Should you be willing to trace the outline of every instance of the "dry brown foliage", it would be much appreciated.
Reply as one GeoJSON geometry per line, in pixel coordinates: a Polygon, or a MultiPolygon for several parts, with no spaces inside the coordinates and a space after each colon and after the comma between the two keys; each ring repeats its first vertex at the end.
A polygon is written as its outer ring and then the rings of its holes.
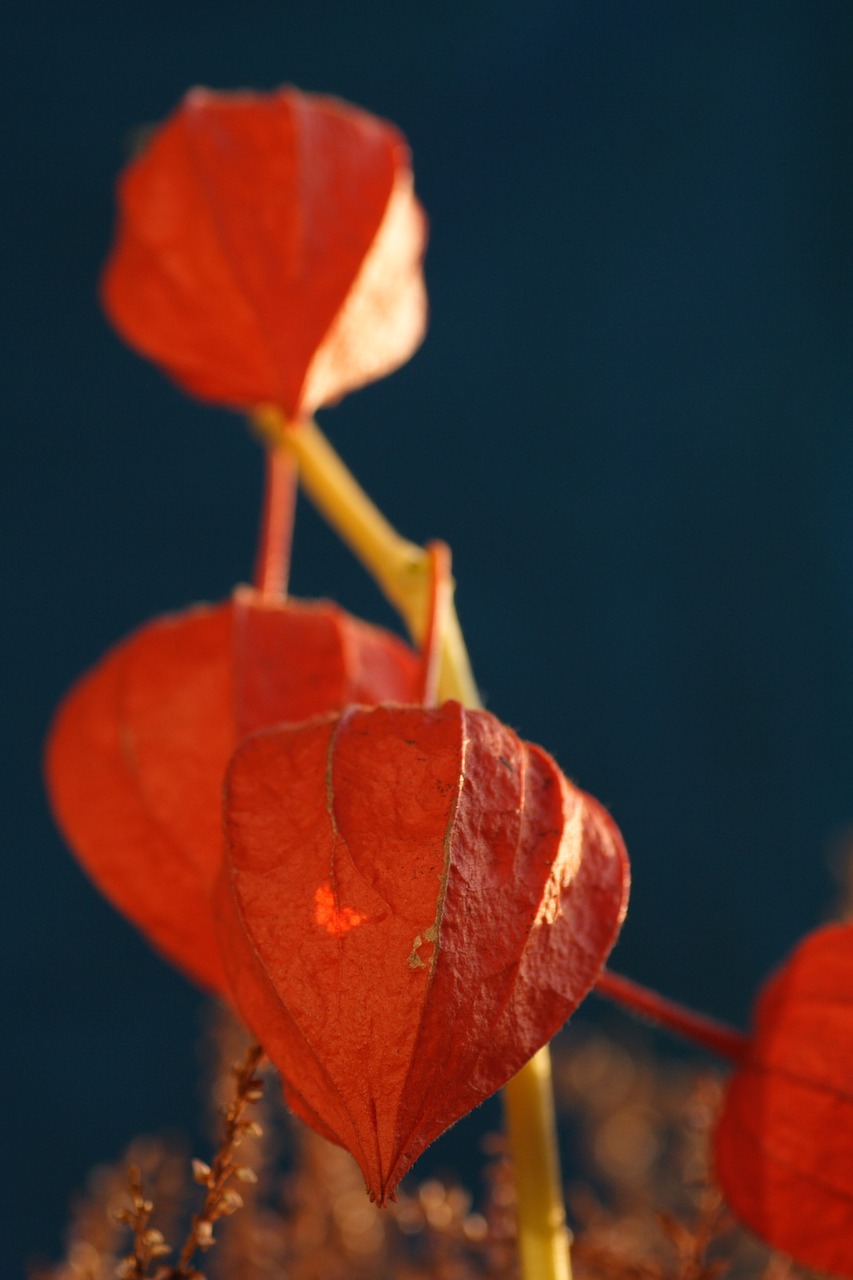
{"type": "MultiPolygon", "coordinates": [[[[406,1179],[394,1204],[382,1210],[368,1200],[360,1172],[351,1157],[286,1116],[274,1084],[263,1097],[259,1048],[247,1049],[242,1031],[220,1016],[213,1039],[216,1055],[210,1094],[222,1134],[211,1161],[189,1160],[160,1142],[134,1143],[114,1168],[97,1169],[72,1215],[66,1259],[53,1269],[32,1274],[31,1280],[517,1280],[513,1177],[501,1137],[492,1134],[486,1144],[486,1192],[477,1206],[463,1187],[436,1179],[406,1179]],[[292,1157],[290,1171],[282,1170],[273,1153],[283,1146],[292,1157]],[[170,1248],[190,1214],[182,1247],[170,1248]],[[200,1208],[189,1207],[200,1186],[204,1192],[200,1208]],[[250,1107],[263,1123],[246,1117],[250,1107]],[[239,1067],[227,1065],[243,1054],[239,1067]]],[[[633,1031],[620,1038],[578,1025],[554,1045],[555,1089],[563,1124],[574,1138],[577,1156],[566,1191],[575,1237],[572,1253],[575,1280],[799,1280],[804,1274],[733,1226],[713,1184],[708,1165],[708,1135],[721,1098],[722,1079],[710,1069],[662,1059],[633,1031]]]]}

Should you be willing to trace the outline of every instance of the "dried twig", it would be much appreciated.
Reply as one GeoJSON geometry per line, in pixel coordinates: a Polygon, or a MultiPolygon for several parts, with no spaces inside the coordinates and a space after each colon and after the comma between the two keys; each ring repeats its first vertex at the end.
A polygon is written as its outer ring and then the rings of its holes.
{"type": "Polygon", "coordinates": [[[217,1221],[241,1208],[244,1200],[231,1184],[234,1180],[250,1183],[256,1180],[254,1170],[234,1160],[236,1151],[245,1135],[260,1135],[260,1127],[253,1121],[245,1118],[246,1109],[262,1097],[263,1082],[256,1073],[263,1055],[260,1045],[253,1045],[248,1050],[242,1063],[232,1069],[237,1082],[231,1101],[222,1107],[225,1133],[211,1165],[197,1158],[192,1161],[193,1179],[205,1188],[206,1193],[201,1210],[194,1215],[176,1264],[167,1264],[162,1261],[173,1251],[161,1231],[150,1226],[155,1203],[145,1195],[140,1168],[134,1165],[129,1172],[130,1204],[115,1216],[131,1230],[133,1247],[118,1263],[115,1270],[116,1280],[204,1280],[203,1274],[192,1264],[196,1254],[210,1248],[215,1242],[213,1228],[217,1221]]]}
{"type": "Polygon", "coordinates": [[[198,1159],[193,1160],[193,1173],[195,1181],[207,1189],[201,1211],[193,1216],[191,1226],[183,1245],[177,1265],[166,1272],[161,1280],[201,1280],[200,1273],[191,1265],[197,1251],[207,1251],[215,1242],[213,1231],[215,1222],[242,1207],[243,1199],[237,1190],[228,1184],[235,1180],[254,1183],[256,1176],[252,1169],[235,1161],[235,1152],[246,1134],[260,1136],[260,1125],[244,1118],[247,1107],[261,1099],[263,1092],[263,1081],[256,1073],[264,1053],[258,1044],[249,1048],[242,1064],[234,1068],[236,1086],[233,1099],[223,1110],[225,1123],[222,1141],[211,1166],[198,1159]]]}
{"type": "Polygon", "coordinates": [[[131,1230],[133,1238],[133,1250],[119,1262],[115,1270],[116,1280],[146,1280],[151,1265],[171,1252],[171,1247],[165,1240],[161,1232],[149,1225],[154,1206],[152,1201],[144,1196],[141,1170],[134,1164],[129,1171],[129,1185],[131,1205],[116,1215],[116,1220],[127,1225],[131,1230]]]}

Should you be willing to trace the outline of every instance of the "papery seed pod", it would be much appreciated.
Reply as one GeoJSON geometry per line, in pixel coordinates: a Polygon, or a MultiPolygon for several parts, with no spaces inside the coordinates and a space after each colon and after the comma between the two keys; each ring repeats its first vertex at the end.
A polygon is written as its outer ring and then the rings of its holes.
{"type": "Polygon", "coordinates": [[[53,814],[72,848],[101,891],[140,928],[161,953],[202,985],[227,995],[227,985],[211,918],[210,895],[222,853],[221,791],[226,765],[238,742],[254,729],[284,721],[297,721],[350,704],[417,698],[422,676],[418,656],[391,634],[362,622],[329,602],[276,601],[243,587],[225,604],[198,607],[150,622],[114,648],[76,684],[59,708],[47,745],[46,773],[53,814]]]}
{"type": "Polygon", "coordinates": [[[295,421],[405,362],[421,342],[427,319],[421,262],[426,235],[425,217],[415,198],[407,144],[395,127],[339,100],[280,89],[268,94],[218,94],[195,88],[151,138],[120,179],[118,234],[104,274],[102,295],[109,317],[128,342],[161,365],[183,388],[198,396],[244,409],[272,403],[295,421]]]}
{"type": "Polygon", "coordinates": [[[734,1213],[755,1233],[808,1268],[836,1276],[853,1277],[853,981],[853,925],[833,923],[808,935],[764,986],[757,1000],[749,1046],[729,1082],[715,1139],[716,1170],[722,1190],[734,1213]]]}
{"type": "Polygon", "coordinates": [[[216,908],[227,969],[238,1007],[282,1075],[288,1102],[310,1126],[353,1152],[374,1198],[383,1203],[428,1142],[504,1084],[560,1027],[592,985],[615,939],[626,908],[628,864],[618,829],[600,805],[570,784],[544,750],[524,743],[491,715],[450,702],[437,709],[382,706],[259,733],[238,748],[226,782],[226,854],[216,908]]]}

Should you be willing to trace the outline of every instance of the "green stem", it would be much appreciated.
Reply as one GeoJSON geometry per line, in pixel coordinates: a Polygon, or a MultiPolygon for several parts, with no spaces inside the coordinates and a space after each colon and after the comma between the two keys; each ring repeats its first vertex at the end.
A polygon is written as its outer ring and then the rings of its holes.
{"type": "Polygon", "coordinates": [[[546,1045],[505,1085],[503,1093],[510,1151],[514,1163],[518,1209],[518,1228],[521,1269],[524,1280],[571,1280],[570,1237],[566,1224],[559,1163],[549,1049],[546,1045]]]}
{"type": "MultiPolygon", "coordinates": [[[[300,484],[319,510],[374,578],[378,585],[403,618],[414,640],[419,643],[426,632],[431,571],[429,552],[400,536],[368,497],[313,421],[291,425],[274,409],[257,410],[252,421],[266,441],[286,445],[298,462],[300,484]]],[[[448,610],[439,677],[439,696],[457,699],[465,705],[476,705],[477,692],[456,611],[452,601],[448,610]]]]}

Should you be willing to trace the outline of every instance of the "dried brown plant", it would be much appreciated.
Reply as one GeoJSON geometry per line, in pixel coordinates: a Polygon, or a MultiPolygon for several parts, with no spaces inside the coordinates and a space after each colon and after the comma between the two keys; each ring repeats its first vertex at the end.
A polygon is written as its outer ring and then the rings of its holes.
{"type": "MultiPolygon", "coordinates": [[[[368,1200],[361,1174],[351,1157],[287,1116],[275,1087],[262,1096],[260,1049],[246,1049],[245,1034],[225,1015],[218,1015],[211,1039],[215,1051],[210,1092],[222,1135],[211,1163],[190,1161],[159,1143],[133,1144],[119,1167],[98,1170],[73,1215],[66,1260],[54,1269],[34,1273],[31,1280],[518,1280],[513,1173],[501,1136],[487,1138],[484,1201],[476,1206],[466,1189],[435,1178],[405,1181],[394,1204],[382,1210],[368,1200]],[[168,1262],[167,1241],[178,1238],[194,1183],[205,1192],[174,1261],[168,1262]],[[270,1141],[245,1113],[251,1106],[277,1141],[270,1141]],[[286,1149],[292,1166],[284,1171],[274,1156],[275,1149],[286,1149]],[[241,1053],[244,1059],[236,1069],[228,1066],[241,1053]]],[[[803,1280],[803,1273],[732,1225],[709,1171],[708,1140],[722,1093],[722,1078],[709,1068],[664,1059],[627,1021],[608,1034],[578,1024],[553,1046],[557,1104],[576,1145],[575,1171],[566,1192],[574,1233],[574,1280],[803,1280]]]]}
{"type": "MultiPolygon", "coordinates": [[[[162,1229],[153,1224],[155,1201],[144,1189],[142,1168],[132,1162],[127,1175],[127,1202],[111,1216],[116,1226],[125,1227],[130,1236],[130,1248],[115,1260],[115,1239],[110,1240],[110,1251],[98,1254],[102,1275],[107,1264],[116,1280],[206,1280],[195,1263],[196,1256],[209,1250],[215,1242],[214,1228],[217,1223],[243,1207],[244,1199],[233,1183],[253,1185],[258,1178],[251,1165],[236,1159],[237,1148],[248,1138],[260,1138],[262,1131],[257,1122],[246,1117],[248,1108],[259,1101],[263,1094],[263,1082],[257,1071],[264,1053],[259,1045],[252,1045],[246,1051],[242,1061],[232,1069],[234,1083],[229,1100],[221,1105],[223,1131],[219,1145],[210,1164],[194,1157],[191,1164],[193,1181],[205,1189],[202,1206],[193,1216],[175,1262],[165,1261],[174,1252],[162,1229]]],[[[90,1280],[84,1271],[79,1273],[81,1280],[90,1280]]],[[[91,1280],[102,1280],[96,1271],[91,1280]]],[[[58,1280],[62,1270],[53,1275],[58,1280]]]]}
{"type": "Polygon", "coordinates": [[[170,1149],[160,1140],[139,1138],[133,1141],[115,1165],[98,1165],[89,1176],[85,1193],[73,1202],[67,1234],[66,1258],[55,1268],[36,1268],[31,1271],[31,1280],[114,1280],[121,1256],[126,1252],[127,1226],[121,1217],[128,1207],[128,1171],[137,1168],[156,1202],[158,1227],[167,1234],[174,1234],[182,1218],[186,1186],[184,1153],[170,1149]]]}
{"type": "Polygon", "coordinates": [[[608,1034],[579,1026],[558,1040],[553,1057],[558,1108],[577,1136],[578,1162],[584,1177],[571,1180],[566,1195],[576,1231],[573,1253],[575,1280],[722,1280],[801,1280],[807,1274],[765,1248],[753,1236],[735,1225],[714,1182],[710,1159],[710,1139],[724,1089],[723,1077],[709,1066],[666,1059],[652,1050],[650,1039],[626,1019],[621,1033],[608,1034]]]}

